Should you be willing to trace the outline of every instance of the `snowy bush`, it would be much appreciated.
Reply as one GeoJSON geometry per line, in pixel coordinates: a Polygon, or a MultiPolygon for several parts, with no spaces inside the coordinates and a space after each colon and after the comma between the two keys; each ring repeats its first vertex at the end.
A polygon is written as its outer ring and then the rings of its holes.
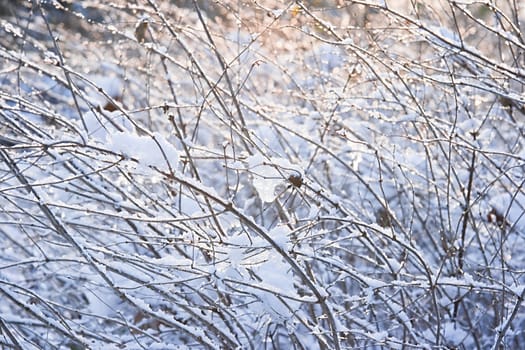
{"type": "Polygon", "coordinates": [[[517,349],[525,343],[525,218],[525,92],[525,6],[519,1],[348,1],[344,0],[294,1],[163,1],[159,0],[47,1],[0,1],[0,297],[0,347],[8,349],[402,349],[517,349]]]}

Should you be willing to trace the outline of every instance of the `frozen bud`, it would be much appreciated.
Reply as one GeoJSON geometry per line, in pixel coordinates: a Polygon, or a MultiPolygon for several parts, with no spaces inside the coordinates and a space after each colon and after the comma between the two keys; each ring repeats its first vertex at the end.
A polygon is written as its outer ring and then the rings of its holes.
{"type": "Polygon", "coordinates": [[[139,43],[143,43],[145,41],[145,37],[148,29],[148,19],[146,18],[142,18],[137,24],[135,28],[135,32],[134,33],[135,37],[139,43]]]}

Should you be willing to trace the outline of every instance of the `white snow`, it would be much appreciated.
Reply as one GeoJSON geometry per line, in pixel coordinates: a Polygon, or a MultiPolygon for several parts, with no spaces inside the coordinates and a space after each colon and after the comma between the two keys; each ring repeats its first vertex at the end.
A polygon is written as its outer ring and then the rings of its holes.
{"type": "Polygon", "coordinates": [[[126,132],[116,132],[108,136],[109,145],[113,151],[122,154],[127,158],[136,160],[140,163],[147,166],[153,166],[165,170],[169,167],[177,167],[179,160],[178,152],[173,145],[168,142],[165,138],[158,133],[156,133],[151,136],[141,136],[126,132]]]}

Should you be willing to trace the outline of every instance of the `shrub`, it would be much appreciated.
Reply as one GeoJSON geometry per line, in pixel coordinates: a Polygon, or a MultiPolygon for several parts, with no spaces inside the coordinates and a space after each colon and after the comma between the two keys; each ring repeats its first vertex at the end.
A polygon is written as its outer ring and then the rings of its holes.
{"type": "Polygon", "coordinates": [[[1,13],[0,58],[0,248],[0,344],[6,348],[90,348],[163,349],[192,347],[233,349],[458,348],[517,348],[523,343],[524,251],[524,134],[523,8],[515,1],[460,3],[453,1],[271,1],[137,1],[13,2],[1,13]]]}

